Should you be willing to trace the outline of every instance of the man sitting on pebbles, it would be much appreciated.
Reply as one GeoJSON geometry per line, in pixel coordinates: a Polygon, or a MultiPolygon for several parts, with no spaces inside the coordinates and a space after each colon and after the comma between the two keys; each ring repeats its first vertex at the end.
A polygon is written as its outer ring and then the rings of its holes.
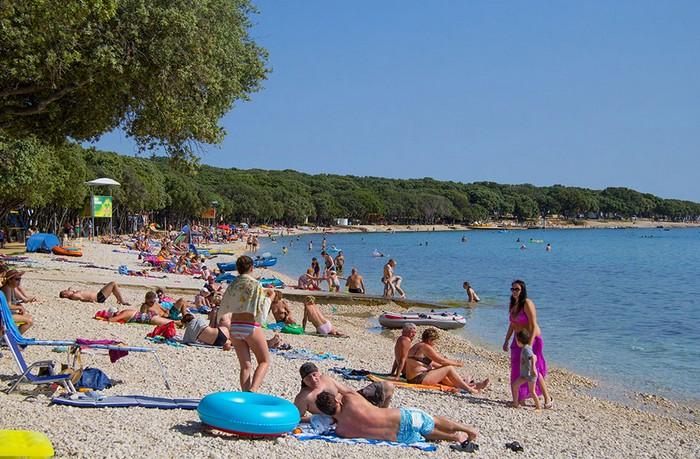
{"type": "Polygon", "coordinates": [[[409,351],[412,345],[412,342],[417,333],[417,328],[415,324],[411,323],[406,323],[403,327],[401,336],[399,336],[395,344],[394,352],[395,357],[390,376],[397,379],[401,377],[405,377],[405,366],[409,351]]]}
{"type": "Polygon", "coordinates": [[[389,382],[374,382],[360,390],[356,391],[325,374],[321,374],[317,366],[313,363],[307,362],[300,367],[300,375],[302,379],[302,388],[295,398],[294,403],[298,409],[303,422],[309,422],[310,417],[307,413],[318,414],[322,413],[317,407],[316,402],[317,396],[322,392],[333,394],[343,393],[344,394],[359,394],[371,404],[384,408],[389,406],[394,390],[394,385],[389,382]]]}
{"type": "Polygon", "coordinates": [[[457,442],[452,448],[460,451],[473,452],[478,451],[478,445],[472,442],[477,438],[477,431],[472,427],[437,416],[431,416],[422,410],[413,408],[383,408],[374,406],[357,393],[332,393],[328,391],[322,391],[316,396],[315,403],[318,410],[327,415],[332,416],[336,424],[335,432],[338,436],[348,438],[363,438],[398,442],[408,444],[429,440],[437,441],[444,440],[457,442]]]}
{"type": "Polygon", "coordinates": [[[116,282],[110,282],[97,292],[90,291],[76,290],[69,288],[60,292],[58,297],[78,301],[95,303],[93,302],[104,303],[113,293],[119,305],[129,306],[130,304],[124,301],[118,285],[116,282]]]}

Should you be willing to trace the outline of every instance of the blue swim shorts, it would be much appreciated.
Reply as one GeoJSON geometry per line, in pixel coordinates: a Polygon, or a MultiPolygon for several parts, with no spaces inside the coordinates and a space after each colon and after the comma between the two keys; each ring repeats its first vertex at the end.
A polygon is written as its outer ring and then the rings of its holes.
{"type": "Polygon", "coordinates": [[[397,442],[408,444],[425,441],[424,437],[432,432],[435,426],[434,419],[422,410],[414,408],[400,408],[400,414],[401,416],[399,428],[397,434],[397,442]]]}

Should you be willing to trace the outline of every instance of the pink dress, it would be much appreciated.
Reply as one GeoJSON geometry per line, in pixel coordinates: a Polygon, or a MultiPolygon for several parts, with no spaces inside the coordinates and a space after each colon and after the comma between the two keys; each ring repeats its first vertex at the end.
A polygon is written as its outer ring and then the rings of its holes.
{"type": "MultiPolygon", "coordinates": [[[[514,335],[510,346],[511,354],[511,376],[510,378],[511,384],[520,377],[520,364],[521,348],[518,346],[514,335]]],[[[543,341],[541,335],[535,338],[532,345],[533,351],[537,358],[536,367],[538,375],[547,376],[547,366],[543,354],[543,341]]],[[[529,320],[523,308],[516,317],[509,315],[510,323],[519,326],[526,326],[529,320]]],[[[519,400],[523,400],[531,396],[527,383],[523,383],[519,389],[519,400]]],[[[542,395],[540,386],[537,383],[536,388],[537,396],[542,395]]]]}

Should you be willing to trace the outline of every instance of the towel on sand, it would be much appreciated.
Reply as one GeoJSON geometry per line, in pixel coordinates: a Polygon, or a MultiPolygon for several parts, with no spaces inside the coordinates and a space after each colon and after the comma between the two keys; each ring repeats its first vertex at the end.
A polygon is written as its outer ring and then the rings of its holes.
{"type": "Polygon", "coordinates": [[[310,424],[304,423],[298,426],[303,431],[300,433],[294,433],[291,435],[301,441],[314,440],[320,440],[332,443],[351,444],[382,445],[381,446],[412,448],[416,448],[423,451],[433,451],[437,450],[437,445],[426,442],[419,442],[408,444],[389,441],[360,438],[343,438],[338,436],[334,433],[326,432],[322,435],[318,434],[311,428],[310,424]]]}

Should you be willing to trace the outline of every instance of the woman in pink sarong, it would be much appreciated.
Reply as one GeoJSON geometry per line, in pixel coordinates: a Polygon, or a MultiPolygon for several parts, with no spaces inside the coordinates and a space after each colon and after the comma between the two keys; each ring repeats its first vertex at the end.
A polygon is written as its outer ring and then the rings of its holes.
{"type": "MultiPolygon", "coordinates": [[[[511,385],[520,375],[520,360],[521,348],[517,345],[514,335],[526,328],[530,335],[530,344],[537,358],[536,365],[537,373],[545,377],[547,373],[547,366],[543,354],[543,342],[540,329],[537,322],[535,305],[533,301],[527,298],[526,284],[521,280],[515,280],[511,286],[511,294],[509,312],[509,327],[503,345],[503,351],[507,353],[509,339],[513,338],[510,344],[511,360],[511,385]]],[[[526,382],[519,387],[519,401],[533,396],[530,392],[526,382]]],[[[536,385],[537,396],[542,395],[540,386],[536,385]]]]}

